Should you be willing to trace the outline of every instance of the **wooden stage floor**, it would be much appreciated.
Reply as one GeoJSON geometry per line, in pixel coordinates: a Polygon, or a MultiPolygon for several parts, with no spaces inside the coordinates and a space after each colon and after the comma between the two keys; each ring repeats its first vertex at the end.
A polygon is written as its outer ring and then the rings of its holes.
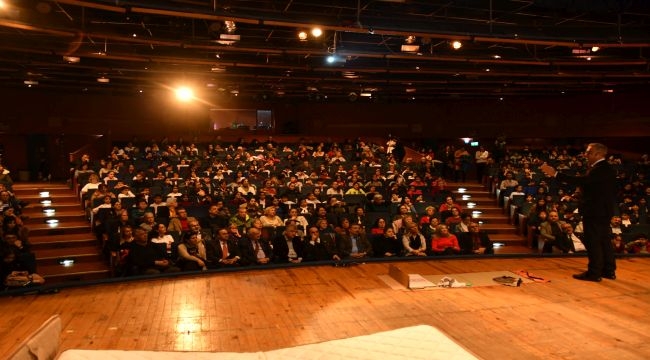
{"type": "Polygon", "coordinates": [[[60,313],[62,320],[61,349],[90,349],[228,351],[241,352],[263,351],[367,334],[421,324],[435,326],[475,355],[484,359],[650,359],[650,258],[625,258],[618,261],[618,279],[593,283],[574,280],[570,276],[585,267],[586,258],[559,258],[437,260],[395,263],[404,271],[426,275],[525,269],[552,282],[526,284],[521,287],[496,286],[422,291],[393,290],[377,277],[388,273],[389,263],[374,263],[342,268],[326,266],[225,273],[64,289],[58,294],[0,298],[2,317],[0,324],[0,354],[5,354],[51,315],[60,313]]]}

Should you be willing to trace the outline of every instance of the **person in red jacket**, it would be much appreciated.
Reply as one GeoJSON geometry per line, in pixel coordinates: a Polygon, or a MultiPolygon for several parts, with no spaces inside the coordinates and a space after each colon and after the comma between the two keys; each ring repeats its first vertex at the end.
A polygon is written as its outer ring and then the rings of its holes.
{"type": "Polygon", "coordinates": [[[446,255],[459,254],[461,250],[457,239],[455,235],[451,234],[447,225],[442,224],[438,226],[436,234],[433,236],[430,249],[432,254],[437,255],[446,255]]]}

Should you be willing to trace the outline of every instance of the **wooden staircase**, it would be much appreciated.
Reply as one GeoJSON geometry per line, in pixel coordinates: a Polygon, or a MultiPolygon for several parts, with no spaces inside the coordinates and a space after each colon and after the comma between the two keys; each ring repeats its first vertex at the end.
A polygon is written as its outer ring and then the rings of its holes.
{"type": "Polygon", "coordinates": [[[65,184],[40,182],[36,183],[20,183],[14,184],[13,189],[18,200],[30,202],[23,210],[23,214],[28,217],[25,221],[25,225],[29,230],[29,240],[37,260],[37,272],[43,276],[48,284],[64,282],[100,279],[109,277],[110,273],[108,265],[102,256],[100,246],[95,236],[91,231],[90,224],[85,215],[77,195],[65,184]],[[44,209],[52,209],[56,212],[50,216],[44,213],[44,209]],[[73,260],[73,263],[67,266],[62,265],[63,260],[73,260]],[[59,224],[48,224],[46,220],[57,219],[59,224]],[[40,192],[49,192],[49,196],[42,197],[40,192]],[[51,201],[50,205],[41,204],[43,200],[51,201]]]}
{"type": "Polygon", "coordinates": [[[477,183],[452,183],[447,186],[452,192],[457,202],[462,205],[464,211],[473,212],[474,219],[480,223],[481,230],[486,231],[493,242],[503,244],[501,247],[495,247],[495,254],[528,254],[532,253],[531,249],[526,246],[526,238],[519,233],[517,227],[511,224],[512,222],[504,208],[499,206],[496,198],[485,185],[477,183]],[[473,202],[473,208],[468,205],[473,202]]]}

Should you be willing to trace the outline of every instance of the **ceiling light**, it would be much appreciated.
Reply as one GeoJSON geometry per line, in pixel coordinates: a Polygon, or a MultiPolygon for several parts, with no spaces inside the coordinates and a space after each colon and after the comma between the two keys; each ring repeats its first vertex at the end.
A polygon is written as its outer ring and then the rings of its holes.
{"type": "Polygon", "coordinates": [[[492,70],[490,68],[486,68],[485,70],[486,72],[490,72],[492,70]]]}
{"type": "Polygon", "coordinates": [[[102,76],[98,78],[97,77],[97,82],[102,83],[109,83],[110,81],[110,79],[106,77],[102,76]]]}
{"type": "Polygon", "coordinates": [[[591,49],[592,52],[596,52],[600,50],[600,47],[598,46],[593,46],[591,49]]]}
{"type": "Polygon", "coordinates": [[[416,53],[418,52],[420,47],[419,45],[403,44],[401,46],[401,51],[404,52],[412,53],[416,53]]]}
{"type": "Polygon", "coordinates": [[[451,47],[456,50],[460,49],[462,47],[462,43],[459,41],[454,41],[451,43],[451,47]]]}
{"type": "Polygon", "coordinates": [[[333,63],[337,62],[341,61],[341,58],[338,57],[334,54],[333,54],[326,57],[326,62],[329,64],[335,64],[333,63]]]}
{"type": "Polygon", "coordinates": [[[31,87],[32,86],[38,85],[39,83],[38,81],[32,80],[24,80],[24,84],[31,87]]]}
{"type": "Polygon", "coordinates": [[[493,55],[493,58],[496,59],[501,59],[501,56],[499,55],[493,55]]]}
{"type": "Polygon", "coordinates": [[[587,62],[588,61],[591,61],[592,59],[592,57],[588,56],[590,57],[586,57],[587,62]]]}
{"type": "Polygon", "coordinates": [[[605,89],[604,88],[603,93],[614,93],[614,90],[612,89],[605,89]]]}
{"type": "Polygon", "coordinates": [[[234,33],[236,30],[236,24],[234,21],[230,20],[225,20],[227,21],[224,21],[225,28],[227,33],[230,34],[234,33]]]}
{"type": "Polygon", "coordinates": [[[312,36],[316,37],[320,37],[322,34],[322,29],[318,27],[316,27],[311,30],[311,32],[312,36]]]}
{"type": "Polygon", "coordinates": [[[364,97],[372,97],[372,93],[368,92],[361,92],[359,95],[359,96],[364,97]]]}
{"type": "Polygon", "coordinates": [[[221,34],[220,33],[219,38],[216,42],[223,45],[231,45],[240,40],[241,36],[240,35],[230,34],[221,34]]]}
{"type": "Polygon", "coordinates": [[[63,60],[69,63],[78,63],[80,62],[80,58],[75,56],[63,56],[63,60]]]}
{"type": "Polygon", "coordinates": [[[190,101],[194,96],[193,91],[190,87],[183,86],[176,89],[175,93],[178,100],[184,102],[190,101]]]}
{"type": "Polygon", "coordinates": [[[590,49],[580,48],[573,48],[571,51],[573,55],[583,55],[588,54],[590,53],[590,49]]]}
{"type": "Polygon", "coordinates": [[[136,38],[137,36],[136,32],[135,34],[134,32],[132,35],[133,38],[136,38]]]}
{"type": "Polygon", "coordinates": [[[412,35],[405,37],[405,43],[407,44],[411,44],[415,43],[416,39],[416,37],[412,35]]]}
{"type": "Polygon", "coordinates": [[[301,31],[298,33],[298,37],[300,41],[306,41],[308,36],[306,32],[305,31],[301,31]]]}

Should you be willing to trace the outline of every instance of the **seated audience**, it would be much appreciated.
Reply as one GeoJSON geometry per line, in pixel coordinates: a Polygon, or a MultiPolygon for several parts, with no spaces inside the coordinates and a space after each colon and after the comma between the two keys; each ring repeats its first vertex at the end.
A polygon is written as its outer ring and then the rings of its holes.
{"type": "Polygon", "coordinates": [[[250,228],[246,236],[239,241],[239,247],[242,258],[243,265],[262,265],[269,264],[273,256],[273,250],[269,242],[261,240],[261,231],[255,228],[250,228]]]}
{"type": "Polygon", "coordinates": [[[206,242],[206,254],[208,262],[207,263],[208,268],[236,267],[241,265],[241,259],[239,247],[234,242],[230,240],[230,232],[225,228],[220,228],[216,233],[216,239],[206,242]]]}
{"type": "Polygon", "coordinates": [[[370,243],[363,232],[361,231],[361,227],[357,224],[350,224],[349,231],[337,238],[336,260],[345,259],[361,259],[369,256],[372,252],[372,248],[370,243]]]}
{"type": "Polygon", "coordinates": [[[183,271],[188,271],[207,270],[207,257],[205,244],[198,238],[198,233],[190,231],[183,234],[182,242],[178,246],[178,259],[176,265],[183,271]]]}
{"type": "Polygon", "coordinates": [[[485,231],[481,231],[479,224],[475,222],[471,222],[469,225],[469,232],[461,232],[456,235],[463,254],[494,254],[494,249],[492,241],[489,239],[489,235],[485,231]]]}
{"type": "Polygon", "coordinates": [[[576,234],[573,227],[570,223],[566,223],[562,225],[562,229],[564,233],[565,237],[564,243],[562,246],[563,252],[568,253],[587,252],[586,248],[583,243],[581,237],[576,234]]]}
{"type": "Polygon", "coordinates": [[[332,260],[332,250],[334,247],[330,237],[322,237],[318,227],[312,225],[308,230],[308,235],[305,239],[303,253],[303,261],[307,262],[312,261],[319,261],[332,260]]]}
{"type": "Polygon", "coordinates": [[[273,250],[273,255],[274,257],[273,262],[278,263],[300,263],[303,259],[303,243],[301,239],[298,235],[298,231],[296,225],[288,225],[281,234],[279,234],[272,240],[273,250]]]}
{"type": "Polygon", "coordinates": [[[420,232],[418,227],[416,223],[411,223],[407,225],[407,229],[402,237],[402,244],[404,251],[404,256],[426,256],[427,254],[426,238],[420,232]]]}
{"type": "Polygon", "coordinates": [[[387,227],[384,233],[378,234],[372,237],[371,243],[374,257],[386,257],[401,256],[403,252],[402,240],[398,238],[393,229],[389,227],[387,227]]]}
{"type": "Polygon", "coordinates": [[[17,252],[14,244],[9,244],[3,241],[0,245],[0,256],[2,259],[0,262],[0,284],[6,288],[4,289],[21,288],[41,285],[45,283],[45,279],[35,272],[35,265],[23,262],[23,260],[17,252]]]}
{"type": "Polygon", "coordinates": [[[129,274],[134,275],[148,275],[179,271],[166,257],[165,253],[161,251],[159,246],[148,241],[146,230],[137,227],[134,231],[134,238],[129,249],[128,262],[129,274]]]}
{"type": "Polygon", "coordinates": [[[564,252],[568,251],[567,246],[563,240],[562,226],[564,222],[559,220],[559,214],[555,211],[548,212],[548,217],[546,221],[540,224],[540,234],[538,239],[539,247],[542,253],[552,253],[552,248],[553,246],[557,247],[560,251],[564,252]]]}
{"type": "Polygon", "coordinates": [[[436,232],[431,241],[431,245],[430,250],[432,254],[437,255],[448,255],[459,254],[461,250],[456,236],[450,233],[448,226],[440,224],[438,227],[436,232]]]}

